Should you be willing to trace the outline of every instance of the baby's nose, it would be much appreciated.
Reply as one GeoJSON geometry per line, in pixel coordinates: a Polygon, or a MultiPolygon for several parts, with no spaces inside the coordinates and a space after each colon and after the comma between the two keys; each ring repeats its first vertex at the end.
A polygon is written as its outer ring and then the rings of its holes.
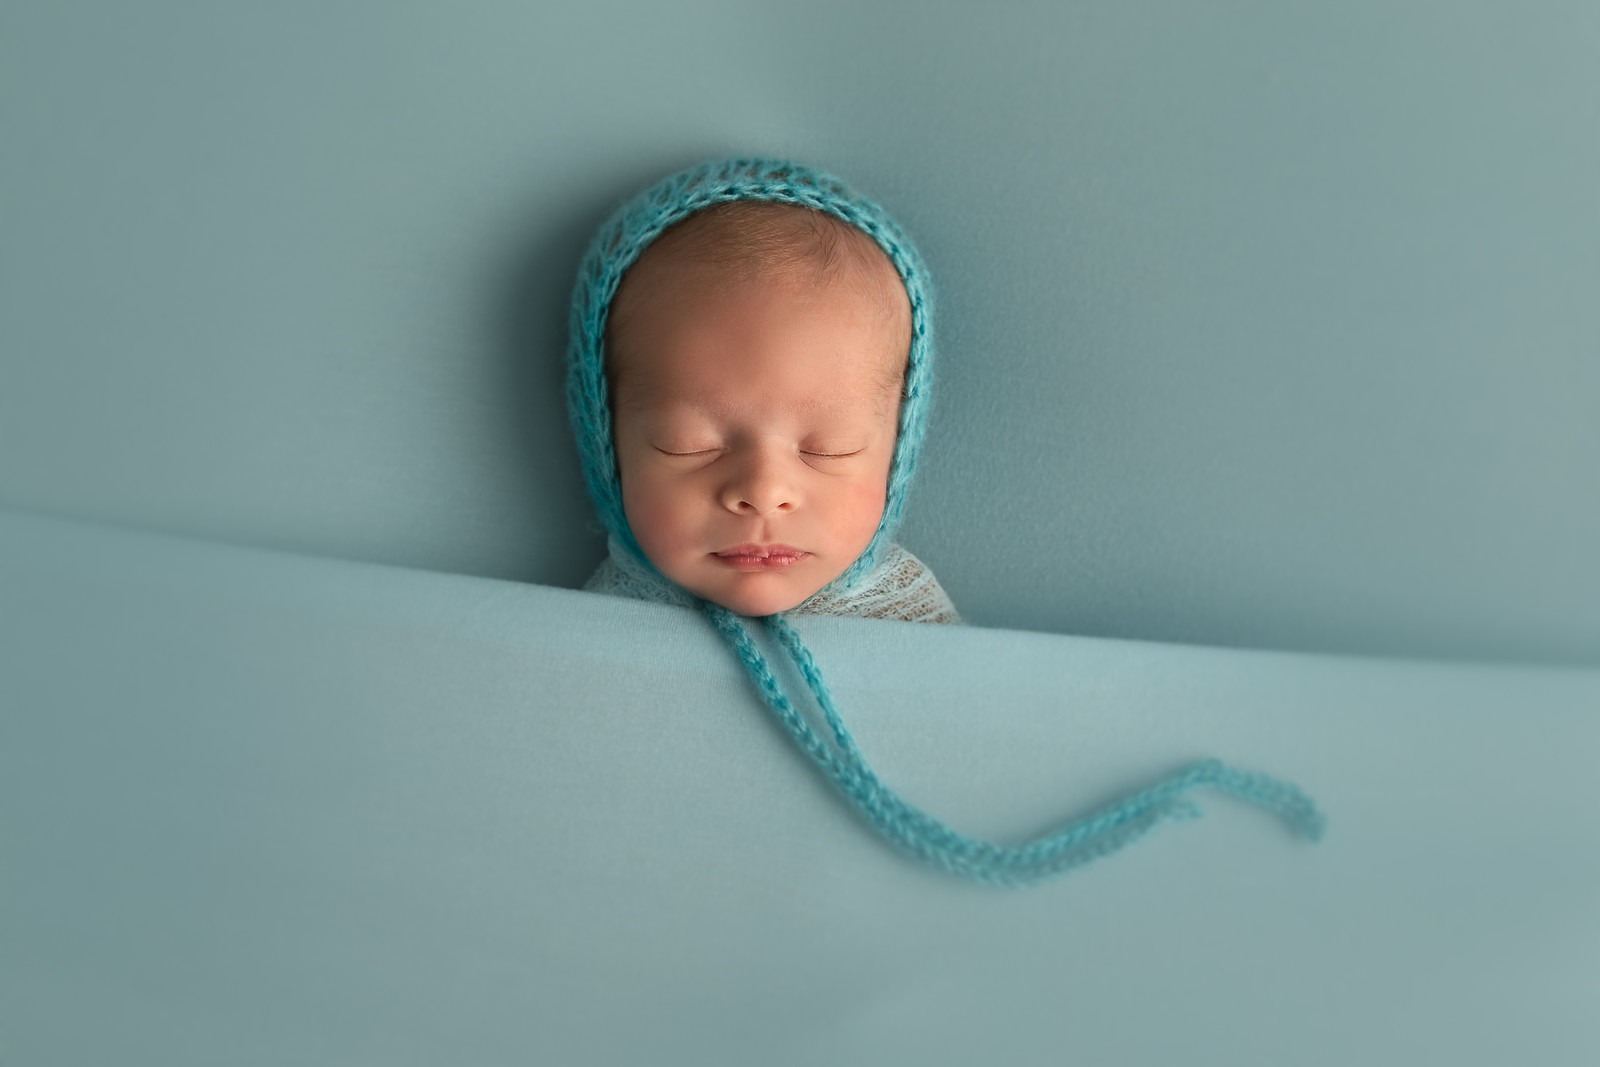
{"type": "Polygon", "coordinates": [[[798,503],[798,495],[792,479],[785,476],[783,465],[775,457],[751,456],[740,463],[721,492],[722,504],[729,510],[740,514],[759,515],[777,514],[794,510],[798,503]]]}

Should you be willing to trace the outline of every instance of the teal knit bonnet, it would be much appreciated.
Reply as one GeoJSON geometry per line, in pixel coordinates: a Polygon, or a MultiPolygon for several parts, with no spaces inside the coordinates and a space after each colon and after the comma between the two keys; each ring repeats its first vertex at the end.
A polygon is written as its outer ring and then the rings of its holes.
{"type": "Polygon", "coordinates": [[[624,203],[604,222],[582,260],[572,301],[566,393],[586,486],[608,535],[631,557],[637,571],[660,583],[661,600],[696,603],[735,651],[765,703],[803,751],[867,822],[899,848],[943,870],[989,884],[1018,885],[1035,882],[1121,848],[1165,820],[1197,814],[1186,793],[1207,786],[1275,812],[1306,838],[1319,838],[1324,822],[1312,802],[1294,786],[1207,759],[1105,807],[1015,846],[968,837],[907,803],[876,776],[852,738],[810,652],[783,613],[760,619],[754,634],[749,620],[713,603],[690,597],[656,570],[640,548],[624,514],[605,370],[605,333],[610,306],[625,272],[663,231],[704,208],[735,201],[760,201],[796,205],[827,213],[869,235],[892,261],[909,298],[913,331],[884,515],[866,551],[828,588],[847,589],[873,570],[899,525],[923,440],[932,392],[932,293],[925,266],[909,238],[879,206],[831,175],[785,160],[741,158],[705,163],[671,175],[624,203]],[[801,712],[769,664],[760,631],[790,660],[809,691],[816,714],[801,712]]]}
{"type": "Polygon", "coordinates": [[[605,334],[610,305],[625,272],[663,231],[704,208],[735,201],[761,201],[801,206],[827,213],[867,233],[889,257],[899,275],[910,301],[912,333],[896,446],[889,476],[886,507],[874,537],[862,554],[832,585],[847,588],[871,570],[900,524],[924,436],[931,395],[931,334],[932,294],[920,256],[898,225],[876,203],[855,194],[833,176],[786,161],[746,158],[706,163],[667,177],[624,204],[603,223],[580,266],[571,312],[567,399],[587,487],[605,530],[652,574],[657,573],[637,544],[624,513],[613,442],[605,365],[605,334]]]}

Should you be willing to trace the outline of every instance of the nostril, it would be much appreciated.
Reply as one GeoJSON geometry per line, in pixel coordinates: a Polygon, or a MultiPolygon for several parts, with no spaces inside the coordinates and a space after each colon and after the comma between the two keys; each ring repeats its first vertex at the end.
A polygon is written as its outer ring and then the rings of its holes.
{"type": "Polygon", "coordinates": [[[722,505],[728,510],[740,515],[761,515],[794,511],[798,502],[790,498],[787,492],[765,492],[763,487],[758,487],[748,493],[741,487],[729,486],[722,498],[722,505]]]}

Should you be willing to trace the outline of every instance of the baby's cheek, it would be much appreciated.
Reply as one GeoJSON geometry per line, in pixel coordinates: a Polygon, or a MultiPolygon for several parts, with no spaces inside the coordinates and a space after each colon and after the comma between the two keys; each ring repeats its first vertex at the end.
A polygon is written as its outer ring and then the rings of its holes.
{"type": "Polygon", "coordinates": [[[686,540],[687,519],[683,493],[645,479],[638,479],[631,483],[625,481],[623,489],[624,514],[639,546],[657,567],[671,566],[671,559],[681,551],[686,540]]]}
{"type": "Polygon", "coordinates": [[[658,530],[670,516],[670,498],[665,494],[651,491],[649,487],[636,485],[631,487],[625,487],[623,495],[624,513],[636,537],[643,538],[654,530],[658,530]]]}
{"type": "Polygon", "coordinates": [[[853,485],[842,500],[841,521],[855,533],[863,548],[875,531],[884,513],[887,497],[886,478],[883,482],[869,480],[853,485]]]}

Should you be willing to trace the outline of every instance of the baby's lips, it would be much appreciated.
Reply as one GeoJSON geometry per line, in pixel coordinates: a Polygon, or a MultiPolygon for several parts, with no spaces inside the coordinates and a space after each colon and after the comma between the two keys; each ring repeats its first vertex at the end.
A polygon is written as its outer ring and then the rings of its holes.
{"type": "Polygon", "coordinates": [[[712,554],[724,566],[740,572],[767,572],[782,571],[807,559],[810,554],[791,546],[778,544],[762,545],[747,542],[712,554]]]}
{"type": "Polygon", "coordinates": [[[722,558],[750,558],[763,559],[775,557],[799,557],[807,554],[802,550],[785,544],[772,544],[764,545],[753,543],[743,543],[713,553],[722,558]]]}

